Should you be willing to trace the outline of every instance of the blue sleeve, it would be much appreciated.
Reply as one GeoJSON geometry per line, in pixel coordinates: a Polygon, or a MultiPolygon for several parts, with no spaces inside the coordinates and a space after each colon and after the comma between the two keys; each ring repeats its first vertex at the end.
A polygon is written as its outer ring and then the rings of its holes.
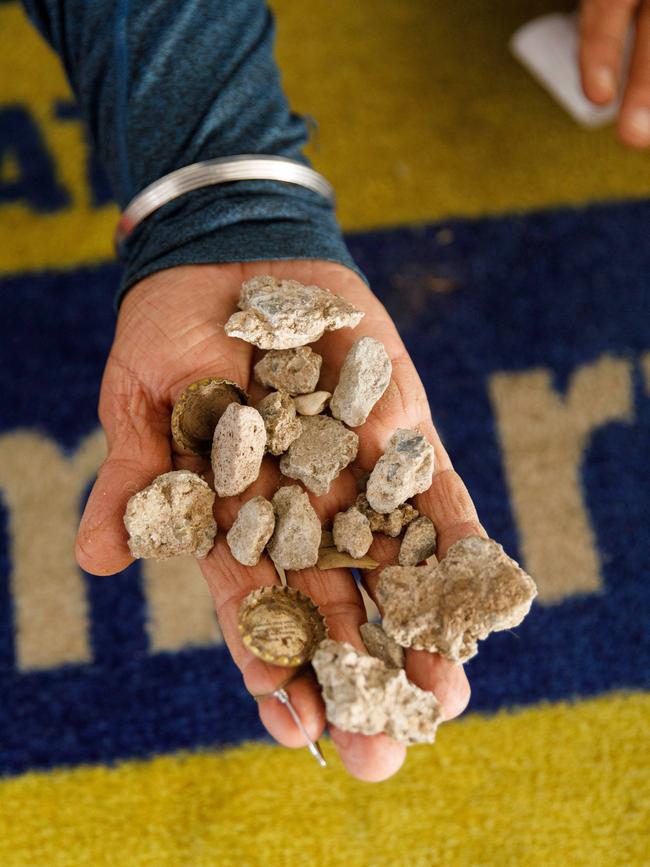
{"type": "MultiPolygon", "coordinates": [[[[271,13],[263,0],[23,0],[29,15],[61,58],[121,209],[144,187],[173,170],[201,160],[240,153],[278,154],[307,162],[301,151],[307,137],[305,120],[290,111],[273,57],[274,29],[271,13]]],[[[158,270],[181,264],[304,258],[332,260],[356,268],[345,245],[332,208],[320,195],[294,185],[266,181],[226,184],[189,193],[162,207],[133,231],[123,248],[125,271],[118,298],[135,282],[158,270]]]]}

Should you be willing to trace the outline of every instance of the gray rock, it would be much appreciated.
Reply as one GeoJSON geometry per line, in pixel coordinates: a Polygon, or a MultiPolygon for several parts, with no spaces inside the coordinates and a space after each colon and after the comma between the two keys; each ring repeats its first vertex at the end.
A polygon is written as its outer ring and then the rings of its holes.
{"type": "Polygon", "coordinates": [[[305,416],[313,416],[322,413],[326,408],[331,397],[331,393],[327,391],[319,391],[308,394],[300,395],[294,398],[294,403],[298,414],[305,416]]]}
{"type": "Polygon", "coordinates": [[[266,431],[266,450],[274,455],[279,455],[285,452],[293,441],[301,435],[302,429],[292,398],[286,392],[272,392],[260,401],[257,405],[257,409],[263,419],[266,431]]]}
{"type": "Polygon", "coordinates": [[[311,417],[301,417],[302,433],[291,445],[280,461],[280,469],[285,476],[301,480],[309,490],[318,495],[327,493],[331,483],[348,464],[356,457],[358,449],[358,436],[347,428],[340,422],[327,416],[320,415],[311,417]]]}
{"type": "Polygon", "coordinates": [[[436,529],[431,519],[426,516],[421,516],[408,525],[400,547],[398,561],[401,566],[414,566],[426,560],[435,554],[437,539],[436,529]]]}
{"type": "Polygon", "coordinates": [[[242,505],[233,524],[227,534],[227,541],[232,554],[237,561],[246,566],[257,566],[262,553],[274,530],[275,524],[275,514],[272,504],[262,496],[256,496],[242,505]]]}
{"type": "Polygon", "coordinates": [[[366,494],[369,505],[378,512],[385,514],[389,513],[410,498],[427,490],[431,485],[434,466],[434,451],[432,446],[423,435],[414,430],[398,429],[390,439],[386,450],[373,469],[367,483],[366,494]]]}
{"type": "Polygon", "coordinates": [[[365,623],[360,626],[360,634],[367,651],[372,656],[380,660],[389,668],[399,669],[404,668],[405,662],[405,658],[404,649],[391,638],[386,633],[381,625],[377,623],[365,623]]]}
{"type": "Polygon", "coordinates": [[[419,511],[407,503],[401,504],[390,512],[386,514],[382,514],[371,508],[365,494],[361,492],[355,502],[356,507],[368,518],[372,532],[378,532],[393,538],[399,536],[403,528],[408,525],[419,516],[419,511]]]}
{"type": "Polygon", "coordinates": [[[314,391],[319,379],[322,361],[322,357],[306,345],[293,349],[269,351],[254,367],[254,378],[261,385],[267,388],[281,390],[293,395],[307,394],[314,391]]]}
{"type": "Polygon", "coordinates": [[[332,415],[352,427],[363,425],[372,409],[384,393],[390,382],[392,367],[391,361],[383,345],[374,338],[365,336],[354,343],[348,353],[341,369],[339,381],[332,396],[330,407],[332,415]]]}
{"type": "Polygon", "coordinates": [[[454,662],[464,662],[477,654],[477,641],[486,638],[491,632],[511,628],[519,624],[527,614],[537,591],[533,581],[496,541],[473,536],[462,539],[451,546],[445,559],[438,563],[424,566],[388,567],[382,571],[377,589],[378,600],[384,611],[383,626],[388,635],[403,646],[439,653],[454,662]]]}
{"type": "Polygon", "coordinates": [[[354,558],[361,558],[367,553],[373,541],[373,537],[368,519],[354,506],[345,511],[337,513],[334,518],[333,525],[333,538],[334,544],[339,552],[346,552],[354,558]]]}
{"type": "Polygon", "coordinates": [[[407,526],[419,516],[420,512],[409,503],[403,503],[391,512],[384,515],[370,508],[370,504],[365,494],[359,494],[355,502],[357,509],[364,514],[370,523],[370,528],[373,533],[381,533],[394,539],[401,533],[403,528],[407,526]]]}
{"type": "Polygon", "coordinates": [[[272,500],[276,519],[275,531],[267,547],[270,555],[276,566],[286,570],[292,569],[297,570],[312,567],[317,563],[321,536],[321,525],[317,515],[310,502],[307,494],[297,484],[279,488],[272,500]]]}
{"type": "Polygon", "coordinates": [[[257,410],[252,407],[231,403],[224,412],[215,428],[212,451],[212,462],[215,490],[220,497],[234,496],[242,492],[258,478],[266,443],[266,432],[263,419],[257,410]]]}
{"type": "Polygon", "coordinates": [[[278,280],[270,276],[260,276],[243,283],[238,305],[241,311],[232,315],[224,326],[226,334],[233,337],[238,337],[263,349],[288,349],[306,345],[317,341],[325,331],[336,330],[343,327],[356,327],[364,314],[344,299],[318,286],[306,286],[294,280],[278,280]]]}
{"type": "Polygon", "coordinates": [[[423,690],[408,681],[404,670],[389,668],[379,659],[359,653],[352,645],[327,639],[320,644],[311,662],[321,686],[328,721],[342,730],[370,735],[384,732],[395,740],[405,744],[434,742],[437,727],[443,718],[440,704],[432,693],[423,690]]]}
{"type": "Polygon", "coordinates": [[[176,556],[193,555],[199,559],[205,558],[213,546],[217,530],[217,525],[213,515],[214,493],[207,483],[198,475],[189,471],[182,470],[169,472],[159,476],[147,487],[129,499],[124,518],[124,523],[129,534],[128,545],[133,557],[165,560],[176,556]]]}

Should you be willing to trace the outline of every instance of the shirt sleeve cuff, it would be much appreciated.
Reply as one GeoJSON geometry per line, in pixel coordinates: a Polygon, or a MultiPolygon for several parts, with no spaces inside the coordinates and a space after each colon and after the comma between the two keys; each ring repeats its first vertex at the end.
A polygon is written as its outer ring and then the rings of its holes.
{"type": "Polygon", "coordinates": [[[330,203],[317,193],[296,185],[270,181],[247,181],[205,188],[189,193],[165,205],[138,225],[123,244],[120,253],[125,269],[116,300],[117,306],[129,288],[145,277],[158,271],[178,265],[299,259],[317,259],[337,262],[348,267],[365,279],[347,248],[330,203]]]}

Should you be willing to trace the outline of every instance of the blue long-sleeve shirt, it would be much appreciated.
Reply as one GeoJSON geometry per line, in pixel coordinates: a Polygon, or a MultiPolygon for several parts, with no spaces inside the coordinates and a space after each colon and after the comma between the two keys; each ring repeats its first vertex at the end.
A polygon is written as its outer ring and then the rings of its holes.
{"type": "MultiPolygon", "coordinates": [[[[61,59],[121,209],[144,187],[173,170],[200,160],[243,153],[277,154],[307,162],[301,152],[308,135],[305,120],[290,111],[273,57],[274,28],[271,13],[262,0],[23,0],[29,15],[61,59]]],[[[210,187],[186,194],[161,208],[132,231],[122,251],[125,270],[118,298],[137,281],[158,270],[181,264],[303,258],[332,260],[354,267],[330,205],[318,194],[298,186],[268,181],[249,181],[210,187]]]]}

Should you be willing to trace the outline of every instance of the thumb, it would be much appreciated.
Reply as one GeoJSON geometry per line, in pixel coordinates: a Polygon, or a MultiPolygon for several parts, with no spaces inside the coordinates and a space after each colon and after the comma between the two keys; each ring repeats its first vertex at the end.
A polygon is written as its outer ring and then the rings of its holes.
{"type": "Polygon", "coordinates": [[[123,569],[133,561],[127,543],[128,535],[122,520],[129,498],[150,483],[156,476],[172,469],[168,413],[158,409],[140,384],[130,377],[116,372],[109,361],[102,385],[99,409],[99,416],[107,438],[108,456],[100,468],[80,522],[75,549],[77,561],[84,570],[96,575],[110,575],[123,569]]]}

